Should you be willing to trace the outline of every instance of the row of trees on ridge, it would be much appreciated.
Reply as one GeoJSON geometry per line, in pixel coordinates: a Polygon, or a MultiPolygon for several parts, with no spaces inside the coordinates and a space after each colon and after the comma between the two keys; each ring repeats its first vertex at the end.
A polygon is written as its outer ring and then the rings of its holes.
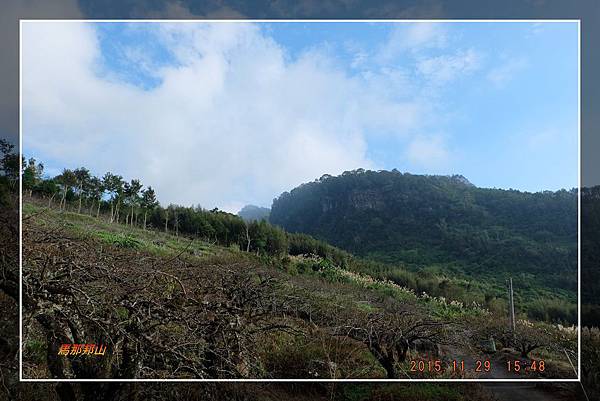
{"type": "Polygon", "coordinates": [[[161,230],[179,235],[195,237],[224,246],[237,246],[243,251],[272,255],[313,253],[323,257],[327,257],[341,264],[348,258],[349,254],[308,236],[300,234],[291,234],[263,220],[247,222],[240,217],[217,209],[207,210],[198,205],[187,207],[171,204],[165,207],[158,203],[156,191],[150,186],[144,186],[139,179],[126,180],[120,175],[108,172],[101,177],[94,176],[87,168],[65,169],[59,175],[50,178],[45,176],[43,163],[39,162],[33,157],[23,161],[22,182],[24,194],[45,199],[48,207],[57,207],[62,211],[67,210],[79,213],[86,213],[99,218],[103,217],[112,223],[119,223],[148,229],[161,230]]]}

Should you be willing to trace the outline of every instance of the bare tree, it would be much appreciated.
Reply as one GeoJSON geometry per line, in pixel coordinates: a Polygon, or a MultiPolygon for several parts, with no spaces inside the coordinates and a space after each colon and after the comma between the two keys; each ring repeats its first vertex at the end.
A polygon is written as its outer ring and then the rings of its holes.
{"type": "Polygon", "coordinates": [[[392,379],[397,378],[397,364],[406,361],[406,356],[410,346],[417,341],[427,341],[435,344],[447,342],[445,334],[446,323],[425,318],[415,311],[402,310],[391,312],[383,311],[379,312],[363,313],[354,311],[346,320],[333,329],[335,335],[349,337],[363,343],[386,371],[387,378],[392,379]]]}
{"type": "Polygon", "coordinates": [[[250,248],[251,242],[250,232],[248,222],[244,220],[245,231],[246,239],[246,252],[250,252],[250,248]]]}
{"type": "Polygon", "coordinates": [[[169,208],[166,208],[165,211],[165,233],[168,233],[168,220],[169,212],[169,208]]]}
{"type": "Polygon", "coordinates": [[[262,333],[289,329],[274,317],[274,311],[283,310],[274,294],[279,285],[276,280],[245,265],[228,263],[215,269],[194,268],[177,256],[167,260],[147,255],[143,257],[123,250],[95,246],[91,243],[81,246],[58,228],[50,232],[34,231],[28,228],[24,266],[24,301],[26,333],[33,331],[44,333],[48,349],[48,368],[54,378],[128,378],[161,377],[224,378],[255,377],[263,372],[255,344],[262,333]],[[99,364],[96,359],[58,355],[60,344],[85,342],[105,343],[110,349],[99,364]],[[77,259],[77,267],[70,263],[77,259]]]}

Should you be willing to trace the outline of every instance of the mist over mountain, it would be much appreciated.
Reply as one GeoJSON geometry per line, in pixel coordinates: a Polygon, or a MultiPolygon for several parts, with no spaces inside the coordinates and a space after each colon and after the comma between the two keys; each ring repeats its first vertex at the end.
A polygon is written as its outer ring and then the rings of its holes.
{"type": "Polygon", "coordinates": [[[577,283],[577,193],[576,189],[533,193],[513,190],[478,188],[461,175],[447,176],[415,175],[396,171],[367,171],[360,169],[346,172],[339,176],[324,175],[319,179],[284,193],[274,200],[269,221],[291,232],[300,232],[312,235],[358,255],[389,263],[400,263],[416,269],[433,269],[444,272],[491,278],[499,283],[508,276],[519,277],[528,285],[541,284],[548,287],[575,291],[577,283]]]}
{"type": "Polygon", "coordinates": [[[252,221],[269,220],[270,209],[268,208],[252,205],[246,205],[236,214],[246,221],[252,221]]]}

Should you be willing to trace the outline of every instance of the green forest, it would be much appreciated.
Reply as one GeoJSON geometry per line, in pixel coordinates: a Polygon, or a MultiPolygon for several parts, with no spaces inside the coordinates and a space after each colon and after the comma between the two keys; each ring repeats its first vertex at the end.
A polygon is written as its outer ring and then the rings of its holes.
{"type": "Polygon", "coordinates": [[[582,188],[581,195],[581,276],[582,285],[581,288],[582,292],[581,296],[582,300],[582,320],[584,325],[600,327],[600,186],[596,186],[589,188],[582,188]]]}
{"type": "Polygon", "coordinates": [[[437,289],[427,288],[428,292],[441,291],[445,296],[463,298],[471,295],[487,304],[502,303],[505,279],[512,277],[516,284],[519,304],[531,317],[576,322],[577,262],[577,189],[534,193],[477,187],[461,176],[437,176],[415,175],[396,171],[367,171],[360,169],[334,176],[327,175],[282,194],[274,200],[269,221],[291,232],[306,233],[366,259],[382,263],[374,269],[396,282],[413,287],[415,283],[405,276],[404,270],[416,273],[416,279],[430,275],[444,278],[437,289]]]}

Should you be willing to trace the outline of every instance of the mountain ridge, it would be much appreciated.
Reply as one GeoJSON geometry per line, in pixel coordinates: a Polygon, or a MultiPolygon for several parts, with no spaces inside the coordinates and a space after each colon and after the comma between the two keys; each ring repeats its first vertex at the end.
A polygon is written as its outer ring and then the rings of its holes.
{"type": "Polygon", "coordinates": [[[298,186],[274,199],[269,221],[289,231],[309,234],[355,254],[389,263],[404,263],[416,269],[442,265],[445,270],[455,270],[467,275],[492,277],[497,280],[508,275],[534,275],[537,280],[551,287],[576,291],[577,245],[577,189],[530,193],[511,189],[479,188],[462,176],[418,175],[385,170],[373,171],[359,169],[345,172],[338,176],[325,175],[315,181],[298,186]]]}

